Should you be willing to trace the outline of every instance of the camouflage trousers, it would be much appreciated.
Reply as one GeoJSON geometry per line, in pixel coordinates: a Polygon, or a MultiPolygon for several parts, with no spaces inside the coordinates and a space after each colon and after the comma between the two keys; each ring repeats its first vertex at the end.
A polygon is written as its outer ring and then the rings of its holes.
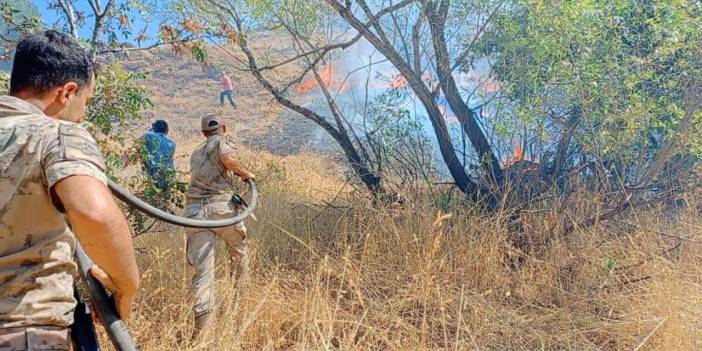
{"type": "MultiPolygon", "coordinates": [[[[189,264],[195,268],[195,273],[192,279],[191,288],[194,299],[193,311],[196,317],[208,313],[214,309],[217,297],[215,289],[215,247],[217,238],[223,240],[227,247],[230,258],[232,280],[236,283],[240,283],[246,279],[249,256],[249,246],[246,237],[246,226],[241,222],[230,227],[205,229],[187,228],[187,259],[189,264]]],[[[200,203],[190,204],[185,208],[184,216],[189,218],[202,219],[220,219],[230,217],[239,212],[231,202],[214,202],[212,203],[200,203]]]]}
{"type": "Polygon", "coordinates": [[[64,351],[73,350],[72,343],[68,328],[43,326],[41,327],[28,327],[6,328],[0,329],[0,351],[64,351]]]}

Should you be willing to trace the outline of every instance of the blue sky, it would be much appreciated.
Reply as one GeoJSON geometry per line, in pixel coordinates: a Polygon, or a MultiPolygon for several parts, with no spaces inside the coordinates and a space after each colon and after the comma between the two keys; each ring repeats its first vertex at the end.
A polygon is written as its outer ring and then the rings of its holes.
{"type": "MultiPolygon", "coordinates": [[[[129,17],[132,22],[132,35],[126,37],[120,34],[117,41],[126,42],[135,42],[138,34],[146,25],[147,32],[151,40],[146,43],[153,42],[158,32],[159,24],[156,20],[150,21],[147,27],[146,23],[139,14],[138,10],[134,9],[131,12],[129,17]]],[[[62,12],[56,10],[48,9],[49,0],[30,0],[36,6],[40,13],[44,24],[49,27],[56,27],[60,29],[67,30],[65,26],[66,23],[62,12]]],[[[86,0],[74,0],[74,6],[76,11],[85,13],[86,16],[92,14],[91,8],[86,0]]],[[[80,26],[79,31],[79,36],[86,38],[92,36],[92,17],[88,17],[84,25],[80,26]]],[[[118,1],[119,4],[124,1],[118,1]]]]}

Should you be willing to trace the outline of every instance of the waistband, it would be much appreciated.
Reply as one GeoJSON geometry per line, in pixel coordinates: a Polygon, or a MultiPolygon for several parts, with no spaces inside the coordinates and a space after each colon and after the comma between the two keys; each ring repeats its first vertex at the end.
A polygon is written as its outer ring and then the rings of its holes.
{"type": "Polygon", "coordinates": [[[72,349],[72,347],[69,328],[62,327],[42,326],[30,326],[24,327],[0,328],[0,350],[63,350],[67,351],[72,349]]]}
{"type": "Polygon", "coordinates": [[[228,202],[231,200],[232,194],[218,194],[220,195],[215,195],[207,197],[201,198],[186,198],[187,203],[188,205],[193,204],[205,204],[221,202],[228,202]]]}

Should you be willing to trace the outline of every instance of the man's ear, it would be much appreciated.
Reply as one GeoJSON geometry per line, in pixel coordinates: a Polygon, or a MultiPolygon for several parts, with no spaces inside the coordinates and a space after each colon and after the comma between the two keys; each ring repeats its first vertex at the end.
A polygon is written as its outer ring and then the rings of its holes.
{"type": "Polygon", "coordinates": [[[59,88],[56,98],[57,101],[60,105],[65,106],[70,98],[77,93],[78,89],[78,84],[74,82],[69,82],[59,88]]]}

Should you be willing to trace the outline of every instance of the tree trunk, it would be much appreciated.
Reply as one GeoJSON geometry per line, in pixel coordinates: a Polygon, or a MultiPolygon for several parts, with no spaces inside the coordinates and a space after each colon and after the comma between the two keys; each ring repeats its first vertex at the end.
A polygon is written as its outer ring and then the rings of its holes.
{"type": "MultiPolygon", "coordinates": [[[[464,167],[460,162],[450,138],[446,124],[435,100],[428,88],[423,83],[420,72],[414,72],[409,63],[405,62],[398,52],[386,38],[381,26],[377,22],[378,18],[371,15],[371,25],[378,32],[378,36],[370,31],[368,27],[351,13],[351,9],[344,6],[335,0],[324,0],[337,11],[339,15],[356,30],[394,65],[407,81],[408,85],[419,99],[426,110],[436,136],[442,157],[456,185],[462,192],[470,196],[475,200],[479,199],[479,189],[476,183],[472,181],[466,172],[464,167]]],[[[364,8],[368,15],[370,9],[364,8]]],[[[362,6],[366,3],[360,2],[362,6]]]]}
{"type": "Polygon", "coordinates": [[[261,73],[257,66],[255,58],[244,42],[242,41],[239,46],[247,57],[248,63],[252,74],[258,81],[276,100],[281,105],[304,116],[324,129],[337,143],[342,149],[351,167],[370,192],[376,198],[386,193],[382,183],[382,179],[368,168],[366,164],[360,156],[347,133],[342,133],[333,126],[323,117],[311,110],[294,103],[281,94],[261,73]]]}
{"type": "Polygon", "coordinates": [[[499,161],[495,155],[492,148],[480,126],[478,125],[474,111],[470,109],[461,96],[452,74],[452,70],[444,32],[445,24],[450,1],[443,0],[437,12],[432,6],[431,2],[424,5],[424,10],[428,18],[436,60],[436,67],[441,89],[444,94],[451,109],[456,116],[461,125],[463,130],[477,154],[481,165],[484,169],[495,190],[499,189],[503,179],[503,174],[499,161]]]}
{"type": "Polygon", "coordinates": [[[566,167],[566,163],[571,142],[572,136],[581,118],[582,112],[580,106],[576,106],[563,129],[557,147],[551,173],[551,182],[556,182],[560,185],[560,179],[566,167]]]}
{"type": "Polygon", "coordinates": [[[71,32],[71,35],[76,42],[80,41],[78,37],[77,25],[74,11],[73,6],[70,1],[62,0],[58,2],[58,3],[61,8],[65,14],[67,23],[71,32]]]}

